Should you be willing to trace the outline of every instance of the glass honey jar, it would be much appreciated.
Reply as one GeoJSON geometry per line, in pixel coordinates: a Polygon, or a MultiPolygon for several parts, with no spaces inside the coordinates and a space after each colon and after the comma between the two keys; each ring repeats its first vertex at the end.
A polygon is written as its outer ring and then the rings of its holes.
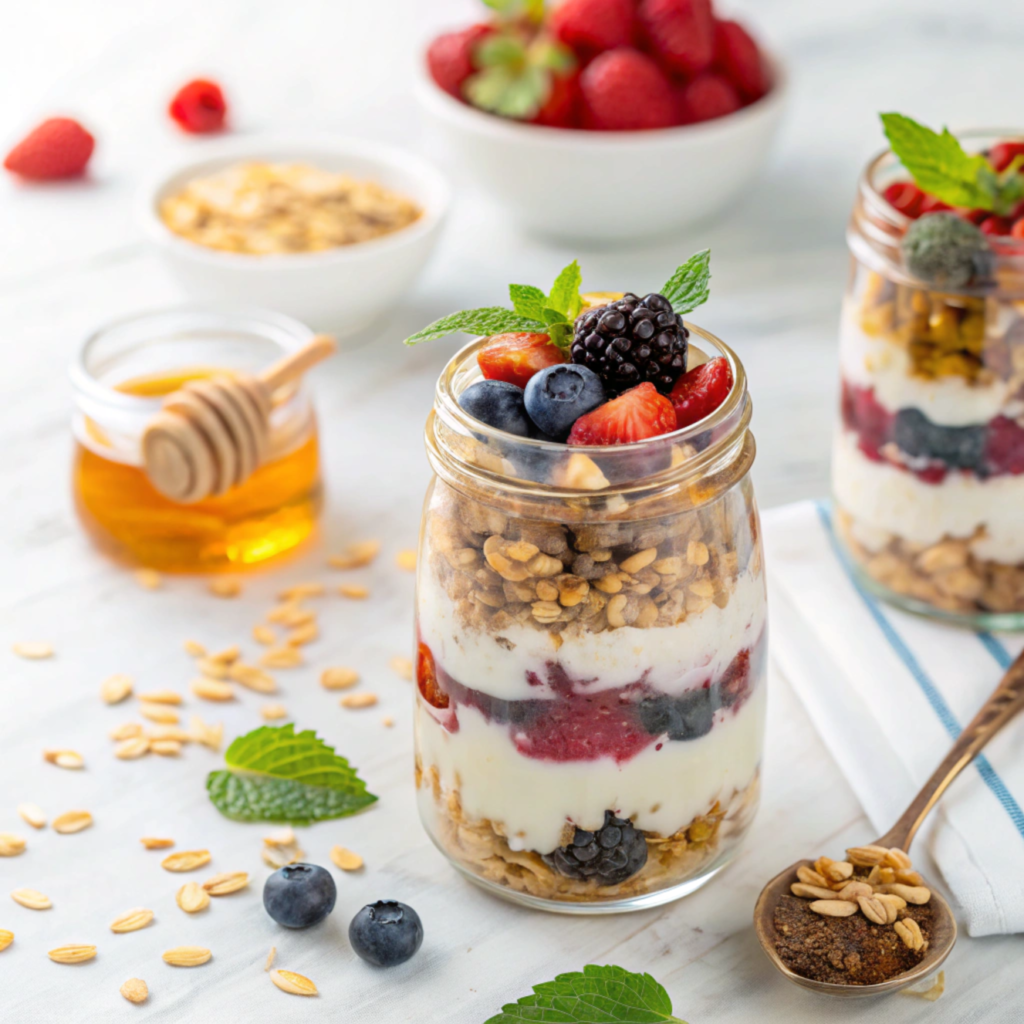
{"type": "Polygon", "coordinates": [[[322,500],[317,425],[308,389],[299,381],[278,393],[270,419],[269,456],[247,480],[219,495],[183,505],[161,495],[152,485],[143,466],[141,440],[147,425],[160,410],[163,397],[190,381],[240,373],[255,373],[310,341],[313,332],[295,320],[268,311],[229,311],[207,306],[146,312],[104,327],[86,339],[70,371],[75,395],[73,485],[77,513],[94,543],[119,561],[169,572],[240,571],[295,548],[314,531],[322,500]]]}

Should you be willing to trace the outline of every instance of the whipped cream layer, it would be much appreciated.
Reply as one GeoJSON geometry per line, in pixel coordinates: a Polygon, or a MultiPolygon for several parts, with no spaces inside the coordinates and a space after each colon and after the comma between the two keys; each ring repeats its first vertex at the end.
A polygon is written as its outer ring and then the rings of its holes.
{"type": "Polygon", "coordinates": [[[858,305],[848,300],[842,314],[840,337],[840,361],[843,378],[856,386],[874,389],[875,399],[888,411],[894,413],[905,408],[917,408],[934,423],[947,426],[984,425],[1000,414],[1014,419],[1024,411],[1024,403],[1012,398],[1013,387],[1008,381],[996,380],[985,385],[972,384],[957,375],[930,380],[913,374],[913,366],[907,349],[902,344],[866,334],[859,325],[858,305]]]}
{"type": "Polygon", "coordinates": [[[594,633],[569,631],[557,652],[549,632],[516,623],[497,634],[481,629],[465,629],[458,621],[453,603],[431,574],[423,574],[417,596],[419,638],[429,646],[438,664],[455,680],[465,686],[504,700],[545,699],[558,696],[547,684],[548,667],[556,662],[572,679],[585,683],[587,694],[644,680],[651,688],[674,696],[718,678],[742,649],[751,647],[762,634],[766,613],[763,575],[755,577],[748,572],[741,575],[725,609],[714,605],[674,626],[642,628],[626,626],[594,633]],[[527,674],[533,674],[540,685],[530,684],[527,674]]]}
{"type": "MultiPolygon", "coordinates": [[[[453,734],[440,725],[418,699],[415,710],[417,748],[423,768],[437,767],[443,788],[458,790],[464,814],[471,820],[487,819],[502,826],[512,849],[550,853],[560,845],[566,822],[592,831],[602,827],[606,809],[632,820],[639,829],[670,836],[707,811],[717,799],[725,806],[735,791],[744,789],[753,779],[761,758],[766,701],[764,679],[757,679],[749,699],[739,708],[719,711],[711,731],[697,740],[654,743],[622,764],[609,757],[581,762],[556,762],[525,757],[516,748],[507,726],[491,725],[476,708],[458,707],[459,730],[453,734]]],[[[429,787],[418,792],[426,821],[436,812],[429,787]]]]}
{"type": "Polygon", "coordinates": [[[992,477],[984,480],[966,473],[950,473],[940,484],[925,483],[913,474],[868,458],[858,449],[856,434],[841,429],[834,440],[832,467],[833,490],[836,500],[855,520],[855,537],[871,549],[881,549],[893,536],[924,545],[934,544],[946,537],[969,539],[983,526],[985,534],[971,543],[970,550],[977,558],[1013,565],[1024,561],[1024,475],[992,477]]]}

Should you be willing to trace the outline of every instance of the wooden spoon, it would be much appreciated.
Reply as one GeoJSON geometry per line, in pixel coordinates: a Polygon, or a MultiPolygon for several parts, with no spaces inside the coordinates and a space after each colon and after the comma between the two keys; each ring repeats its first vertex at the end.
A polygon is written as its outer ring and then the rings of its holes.
{"type": "MultiPolygon", "coordinates": [[[[929,903],[934,917],[927,951],[919,965],[884,982],[863,985],[820,982],[796,974],[781,958],[776,947],[777,934],[774,923],[774,913],[781,897],[789,893],[791,884],[797,881],[796,870],[814,861],[802,860],[792,865],[769,882],[761,892],[754,913],[754,924],[760,944],[776,968],[791,981],[807,989],[840,997],[862,997],[894,992],[914,984],[931,974],[945,961],[957,938],[957,926],[949,905],[933,887],[924,882],[931,892],[929,903]]],[[[945,758],[891,830],[872,844],[887,848],[898,848],[907,852],[919,827],[955,778],[971,762],[994,735],[1024,707],[1024,655],[1024,651],[1009,668],[996,689],[970,724],[963,730],[945,758]]]]}
{"type": "Polygon", "coordinates": [[[283,358],[256,377],[247,375],[219,376],[190,382],[164,398],[161,411],[149,422],[142,436],[142,455],[148,478],[156,490],[173,501],[183,504],[198,502],[211,495],[219,495],[245,482],[269,456],[270,415],[274,405],[274,393],[335,352],[337,343],[330,336],[318,335],[302,348],[283,358]]]}

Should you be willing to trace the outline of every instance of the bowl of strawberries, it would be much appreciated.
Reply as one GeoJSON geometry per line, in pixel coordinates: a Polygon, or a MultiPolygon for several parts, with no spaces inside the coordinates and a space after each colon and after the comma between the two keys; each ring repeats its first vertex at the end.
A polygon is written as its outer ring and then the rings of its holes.
{"type": "Polygon", "coordinates": [[[554,0],[488,0],[489,19],[436,37],[427,46],[416,92],[450,163],[470,176],[523,227],[551,238],[586,242],[611,242],[671,233],[722,211],[756,176],[779,125],[787,91],[784,68],[738,22],[719,17],[709,0],[554,0]]]}

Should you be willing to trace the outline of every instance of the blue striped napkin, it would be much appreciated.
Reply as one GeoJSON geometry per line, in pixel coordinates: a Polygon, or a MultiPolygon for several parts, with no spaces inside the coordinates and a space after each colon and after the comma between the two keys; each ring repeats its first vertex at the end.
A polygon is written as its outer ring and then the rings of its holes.
{"type": "MultiPolygon", "coordinates": [[[[883,604],[854,584],[836,542],[828,504],[804,502],[766,512],[762,518],[769,586],[772,659],[790,681],[879,835],[891,826],[998,683],[1000,676],[1024,646],[1024,637],[975,633],[930,622],[883,604]]],[[[959,906],[970,935],[1024,933],[1024,718],[1011,722],[954,784],[932,816],[939,818],[923,839],[959,906]]]]}

